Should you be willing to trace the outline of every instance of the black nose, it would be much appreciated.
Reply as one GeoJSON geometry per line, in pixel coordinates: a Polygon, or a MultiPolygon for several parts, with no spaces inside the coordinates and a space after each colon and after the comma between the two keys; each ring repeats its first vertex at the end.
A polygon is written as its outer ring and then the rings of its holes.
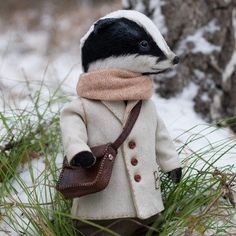
{"type": "Polygon", "coordinates": [[[180,59],[178,56],[175,56],[173,60],[173,63],[174,65],[179,63],[180,59]]]}

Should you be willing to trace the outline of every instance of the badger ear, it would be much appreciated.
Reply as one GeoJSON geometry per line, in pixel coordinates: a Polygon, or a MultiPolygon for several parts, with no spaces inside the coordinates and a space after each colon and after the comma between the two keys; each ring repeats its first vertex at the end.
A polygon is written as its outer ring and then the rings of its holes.
{"type": "Polygon", "coordinates": [[[105,19],[102,19],[98,21],[94,24],[94,28],[93,32],[96,34],[103,30],[104,29],[114,24],[117,20],[116,18],[109,18],[105,19]]]}

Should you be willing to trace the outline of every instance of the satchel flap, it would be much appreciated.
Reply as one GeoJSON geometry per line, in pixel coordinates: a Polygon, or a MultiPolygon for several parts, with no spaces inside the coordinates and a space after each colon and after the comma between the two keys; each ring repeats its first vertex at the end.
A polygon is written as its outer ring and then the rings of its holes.
{"type": "Polygon", "coordinates": [[[108,152],[117,153],[117,151],[112,148],[111,143],[107,143],[107,144],[95,146],[90,148],[93,154],[96,158],[100,158],[104,157],[104,155],[108,152]]]}

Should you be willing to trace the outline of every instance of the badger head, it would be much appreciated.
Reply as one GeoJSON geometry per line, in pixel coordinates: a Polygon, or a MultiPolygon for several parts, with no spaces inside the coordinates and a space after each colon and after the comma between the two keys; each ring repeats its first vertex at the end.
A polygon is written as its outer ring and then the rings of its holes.
{"type": "Polygon", "coordinates": [[[150,19],[143,14],[132,10],[120,10],[111,13],[100,19],[92,25],[89,30],[81,40],[81,49],[82,65],[85,72],[97,70],[101,69],[116,68],[128,70],[135,72],[140,72],[145,74],[152,73],[159,73],[169,69],[179,62],[179,58],[171,51],[158,29],[150,19]]]}

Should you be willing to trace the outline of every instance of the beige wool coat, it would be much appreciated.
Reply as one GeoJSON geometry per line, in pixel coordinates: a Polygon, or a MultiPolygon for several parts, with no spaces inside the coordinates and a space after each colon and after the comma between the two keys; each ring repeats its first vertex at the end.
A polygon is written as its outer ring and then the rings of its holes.
{"type": "MultiPolygon", "coordinates": [[[[72,215],[86,219],[96,220],[103,219],[111,219],[131,217],[137,217],[141,219],[146,219],[162,211],[164,208],[161,196],[159,177],[159,166],[165,173],[181,166],[180,162],[174,145],[161,118],[157,114],[155,105],[152,100],[145,100],[143,102],[140,114],[130,134],[118,151],[109,185],[103,191],[78,198],[73,198],[73,205],[71,211],[72,215]]],[[[114,141],[121,132],[129,113],[138,101],[128,101],[127,107],[123,101],[105,101],[91,100],[79,97],[67,105],[62,111],[60,121],[64,149],[69,162],[70,162],[74,155],[82,151],[90,151],[90,147],[103,144],[114,141]]]]}

